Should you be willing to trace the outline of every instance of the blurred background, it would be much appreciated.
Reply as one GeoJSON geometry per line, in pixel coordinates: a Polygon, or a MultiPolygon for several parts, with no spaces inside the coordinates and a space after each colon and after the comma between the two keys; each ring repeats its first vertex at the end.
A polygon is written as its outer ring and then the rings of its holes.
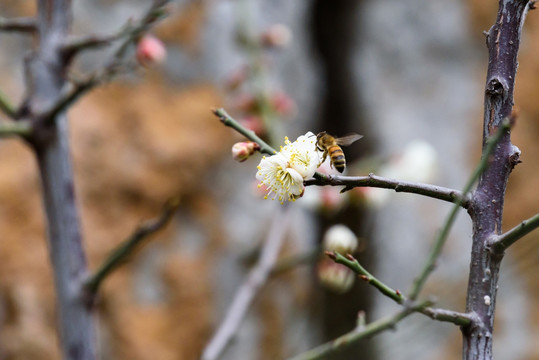
{"type": "MultiPolygon", "coordinates": [[[[166,61],[93,91],[69,110],[77,193],[90,269],[95,269],[143,220],[156,216],[167,199],[178,194],[182,205],[169,225],[157,234],[105,283],[97,306],[102,359],[197,359],[224,317],[238,289],[256,260],[275,216],[286,211],[285,237],[275,271],[255,300],[237,334],[220,359],[282,359],[299,353],[354,329],[358,311],[365,311],[368,322],[398,311],[398,306],[346,272],[330,268],[321,255],[321,240],[331,225],[344,224],[358,237],[357,258],[373,275],[405,293],[421,268],[435,234],[451,205],[409,194],[365,188],[339,195],[339,189],[307,187],[304,197],[287,207],[277,201],[263,200],[255,179],[258,154],[240,164],[231,158],[230,148],[243,138],[214,118],[209,109],[222,107],[277,148],[286,134],[291,140],[307,132],[327,131],[338,136],[357,131],[365,137],[345,150],[349,175],[375,174],[460,189],[480,156],[484,81],[488,57],[483,33],[494,21],[497,9],[495,2],[427,0],[316,0],[294,1],[277,0],[193,1],[174,1],[170,16],[152,33],[166,44],[166,61]],[[296,267],[285,262],[297,257],[296,267]]],[[[32,153],[21,140],[0,140],[0,359],[59,359],[55,321],[54,293],[45,239],[39,179],[32,153]]],[[[494,353],[498,359],[539,359],[539,284],[535,276],[539,270],[538,231],[512,246],[503,262],[498,296],[494,353]]],[[[504,230],[537,213],[539,164],[534,158],[539,152],[539,81],[539,19],[531,11],[524,27],[514,101],[521,113],[513,133],[513,143],[522,150],[522,161],[510,178],[505,207],[504,230]]],[[[462,334],[455,326],[412,315],[392,330],[336,355],[330,359],[460,359],[462,334]]],[[[439,306],[464,311],[472,223],[463,211],[423,295],[436,297],[439,306]]],[[[115,31],[130,18],[138,18],[149,6],[151,1],[74,1],[74,34],[105,34],[115,31]]],[[[22,60],[33,42],[23,35],[0,33],[1,90],[18,102],[24,95],[22,60]]],[[[34,16],[34,0],[5,0],[0,6],[1,17],[34,16]]],[[[86,74],[99,67],[108,51],[85,53],[73,71],[86,74]]]]}

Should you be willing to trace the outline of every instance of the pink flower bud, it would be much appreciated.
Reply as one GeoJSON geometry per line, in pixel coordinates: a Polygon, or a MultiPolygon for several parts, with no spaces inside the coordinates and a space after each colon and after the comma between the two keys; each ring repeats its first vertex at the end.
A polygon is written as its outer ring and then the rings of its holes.
{"type": "Polygon", "coordinates": [[[261,35],[261,41],[262,45],[269,47],[276,48],[281,48],[286,46],[290,43],[292,36],[291,30],[288,26],[281,24],[274,24],[265,30],[261,35]]]}
{"type": "Polygon", "coordinates": [[[233,100],[233,107],[239,111],[245,112],[248,113],[256,112],[258,107],[258,103],[256,98],[252,95],[250,94],[244,93],[242,94],[238,94],[233,100]]]}
{"type": "Polygon", "coordinates": [[[258,144],[253,142],[248,141],[250,142],[239,142],[233,145],[232,150],[232,155],[234,159],[235,160],[241,162],[245,161],[248,158],[257,150],[260,148],[258,144]]]}
{"type": "Polygon", "coordinates": [[[151,66],[155,64],[159,64],[163,63],[166,57],[166,50],[165,46],[163,42],[157,38],[151,35],[144,35],[139,41],[137,45],[136,52],[136,58],[140,65],[147,67],[151,66]]]}
{"type": "Polygon", "coordinates": [[[236,90],[244,83],[247,78],[247,68],[244,66],[230,74],[227,78],[225,82],[225,87],[226,85],[227,90],[232,91],[236,90]]]}
{"type": "Polygon", "coordinates": [[[270,101],[274,108],[277,113],[284,116],[290,116],[295,112],[296,108],[295,102],[288,95],[283,92],[277,92],[272,95],[270,101]]]}
{"type": "Polygon", "coordinates": [[[252,115],[254,116],[247,116],[238,120],[245,128],[255,132],[257,135],[262,136],[266,133],[266,129],[262,119],[258,116],[252,115]]]}

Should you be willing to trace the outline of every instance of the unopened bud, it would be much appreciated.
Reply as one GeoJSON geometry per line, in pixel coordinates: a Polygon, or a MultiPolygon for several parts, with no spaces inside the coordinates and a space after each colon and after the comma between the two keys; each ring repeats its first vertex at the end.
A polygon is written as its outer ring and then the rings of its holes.
{"type": "Polygon", "coordinates": [[[253,115],[249,115],[239,119],[239,122],[246,128],[250,130],[255,132],[256,134],[260,136],[265,134],[266,133],[266,129],[263,120],[260,116],[253,115]]]}
{"type": "Polygon", "coordinates": [[[151,35],[144,35],[138,42],[136,50],[136,58],[139,63],[144,66],[147,67],[151,66],[155,64],[159,64],[163,63],[166,57],[166,50],[165,46],[163,42],[157,38],[151,35]]]}
{"type": "Polygon", "coordinates": [[[260,149],[259,145],[257,143],[248,141],[250,142],[239,142],[233,145],[232,150],[232,155],[234,159],[235,160],[241,162],[245,161],[248,158],[252,155],[255,151],[260,149]]]}
{"type": "Polygon", "coordinates": [[[257,111],[258,109],[258,102],[256,98],[252,95],[251,94],[243,93],[244,94],[239,94],[232,100],[233,102],[232,107],[239,111],[241,111],[247,113],[252,113],[257,111]]]}
{"type": "Polygon", "coordinates": [[[262,45],[269,47],[276,48],[281,48],[286,46],[290,43],[292,36],[291,30],[288,26],[281,24],[274,24],[265,30],[261,35],[261,41],[262,45]]]}
{"type": "Polygon", "coordinates": [[[351,270],[344,266],[333,262],[326,259],[319,262],[318,267],[318,277],[321,283],[327,288],[335,292],[339,293],[343,293],[347,291],[352,287],[355,278],[355,274],[351,270]]]}
{"type": "Polygon", "coordinates": [[[323,239],[323,245],[324,249],[338,252],[344,254],[353,253],[357,249],[358,243],[357,237],[355,235],[347,226],[341,224],[337,224],[329,228],[326,232],[323,239]]]}
{"type": "Polygon", "coordinates": [[[275,111],[279,114],[283,116],[289,116],[295,113],[296,105],[292,98],[283,92],[277,92],[272,95],[270,101],[275,111]]]}
{"type": "Polygon", "coordinates": [[[233,72],[227,77],[225,85],[228,90],[232,91],[236,90],[244,83],[247,78],[247,71],[246,67],[242,67],[233,72]]]}

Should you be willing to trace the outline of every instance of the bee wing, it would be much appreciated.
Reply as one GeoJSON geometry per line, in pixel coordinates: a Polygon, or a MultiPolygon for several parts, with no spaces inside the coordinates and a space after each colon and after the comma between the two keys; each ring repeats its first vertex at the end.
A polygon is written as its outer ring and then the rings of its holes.
{"type": "Polygon", "coordinates": [[[343,137],[337,138],[335,139],[336,143],[340,145],[346,146],[350,145],[363,137],[363,135],[355,134],[351,134],[343,137]]]}

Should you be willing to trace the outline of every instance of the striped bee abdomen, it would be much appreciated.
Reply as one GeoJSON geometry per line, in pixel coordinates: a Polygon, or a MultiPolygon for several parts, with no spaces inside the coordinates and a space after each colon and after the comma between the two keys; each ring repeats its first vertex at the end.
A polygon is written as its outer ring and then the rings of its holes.
{"type": "Polygon", "coordinates": [[[328,147],[328,153],[330,157],[331,161],[333,165],[338,171],[342,173],[344,170],[346,166],[346,162],[344,154],[340,146],[336,145],[335,145],[328,147]]]}

